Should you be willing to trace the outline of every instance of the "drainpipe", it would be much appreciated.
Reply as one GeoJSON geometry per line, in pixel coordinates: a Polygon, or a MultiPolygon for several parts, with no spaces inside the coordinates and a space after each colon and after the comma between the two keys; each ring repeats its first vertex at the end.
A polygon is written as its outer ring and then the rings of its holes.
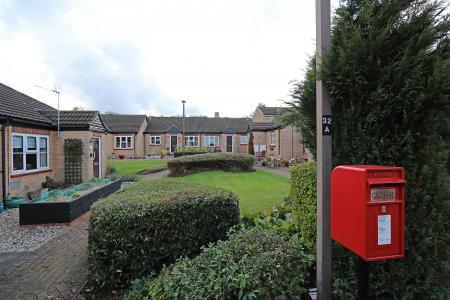
{"type": "Polygon", "coordinates": [[[281,146],[281,128],[279,128],[278,131],[278,155],[280,158],[281,154],[281,150],[280,152],[281,146]]]}
{"type": "Polygon", "coordinates": [[[293,156],[294,152],[294,128],[295,127],[291,126],[291,158],[294,158],[294,154],[293,156]]]}
{"type": "Polygon", "coordinates": [[[2,147],[1,151],[2,159],[2,195],[4,207],[6,210],[6,195],[7,197],[6,188],[6,139],[6,128],[7,128],[9,124],[9,120],[7,120],[7,126],[3,125],[2,128],[2,147]]]}

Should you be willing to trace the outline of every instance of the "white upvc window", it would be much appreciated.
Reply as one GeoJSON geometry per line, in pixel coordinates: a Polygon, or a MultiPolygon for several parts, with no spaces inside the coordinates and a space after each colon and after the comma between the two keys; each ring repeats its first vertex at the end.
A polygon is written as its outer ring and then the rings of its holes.
{"type": "Polygon", "coordinates": [[[276,143],[276,134],[275,132],[271,132],[270,135],[270,143],[271,145],[275,145],[276,143]]]}
{"type": "Polygon", "coordinates": [[[205,136],[205,147],[219,147],[219,136],[205,136]]]}
{"type": "Polygon", "coordinates": [[[240,138],[240,144],[243,145],[247,145],[248,143],[248,136],[246,135],[241,135],[240,138]]]}
{"type": "Polygon", "coordinates": [[[115,136],[115,148],[118,149],[133,149],[133,136],[115,136]]]}
{"type": "Polygon", "coordinates": [[[159,136],[150,136],[150,145],[161,145],[161,137],[159,136]]]}
{"type": "Polygon", "coordinates": [[[12,164],[13,174],[29,173],[37,171],[46,170],[49,168],[49,137],[44,135],[24,134],[14,133],[12,136],[12,164]]]}
{"type": "Polygon", "coordinates": [[[199,136],[185,136],[185,146],[188,147],[198,147],[199,145],[199,136]]]}

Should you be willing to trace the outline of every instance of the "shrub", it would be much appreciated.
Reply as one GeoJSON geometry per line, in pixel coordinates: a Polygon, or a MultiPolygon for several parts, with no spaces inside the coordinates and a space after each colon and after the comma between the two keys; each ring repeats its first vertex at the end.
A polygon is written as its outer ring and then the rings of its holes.
{"type": "Polygon", "coordinates": [[[229,241],[221,241],[204,249],[200,255],[192,259],[180,259],[176,264],[164,269],[158,278],[150,278],[135,282],[135,288],[124,298],[129,300],[136,299],[290,299],[300,299],[306,292],[306,288],[309,284],[309,273],[313,263],[313,258],[305,252],[297,238],[286,240],[279,235],[269,230],[253,230],[231,235],[229,241]]]}
{"type": "Polygon", "coordinates": [[[204,170],[218,169],[223,170],[239,170],[246,171],[253,170],[254,163],[255,161],[253,156],[247,154],[227,153],[208,153],[206,154],[202,154],[179,157],[168,161],[167,165],[172,175],[181,175],[192,172],[204,170]]]}
{"type": "Polygon", "coordinates": [[[296,223],[292,216],[292,208],[290,204],[290,200],[286,197],[284,202],[280,203],[273,207],[262,212],[245,214],[246,215],[241,216],[241,226],[246,229],[254,228],[265,229],[269,229],[275,232],[283,234],[287,236],[291,236],[298,233],[296,223]]]}
{"type": "Polygon", "coordinates": [[[225,238],[229,228],[239,223],[239,208],[237,196],[233,193],[222,189],[166,180],[154,180],[150,181],[142,181],[97,202],[92,206],[89,230],[89,244],[88,249],[90,278],[94,284],[101,286],[124,287],[133,279],[154,273],[158,273],[164,264],[170,264],[182,255],[190,257],[199,253],[201,246],[225,238]]]}
{"type": "Polygon", "coordinates": [[[300,240],[309,247],[315,247],[316,243],[316,167],[315,162],[307,162],[290,167],[291,176],[290,179],[290,192],[289,197],[291,201],[294,219],[296,220],[298,227],[300,240]]]}
{"type": "MultiPolygon", "coordinates": [[[[341,1],[333,19],[331,48],[317,72],[330,92],[333,117],[333,164],[364,164],[395,165],[404,167],[406,171],[405,232],[405,255],[403,259],[371,263],[371,291],[374,296],[389,298],[416,299],[439,299],[450,284],[450,190],[450,176],[448,167],[450,163],[450,19],[448,15],[448,1],[398,1],[341,1]]],[[[315,154],[316,110],[316,63],[312,60],[307,68],[305,80],[294,85],[292,106],[293,122],[300,127],[306,146],[315,154]]],[[[333,272],[334,282],[347,283],[347,294],[354,294],[354,286],[349,278],[349,262],[341,262],[342,272],[333,272]]],[[[341,293],[341,298],[350,298],[341,293]]]]}
{"type": "Polygon", "coordinates": [[[182,148],[184,147],[180,147],[176,149],[176,152],[179,153],[185,152],[190,153],[205,153],[209,152],[209,149],[205,147],[190,147],[182,148]]]}

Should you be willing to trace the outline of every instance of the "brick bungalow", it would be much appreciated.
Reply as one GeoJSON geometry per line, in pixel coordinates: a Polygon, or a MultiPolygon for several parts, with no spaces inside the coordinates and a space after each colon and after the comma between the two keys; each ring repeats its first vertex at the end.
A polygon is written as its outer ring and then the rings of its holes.
{"type": "MultiPolygon", "coordinates": [[[[185,144],[186,148],[193,147],[203,147],[208,148],[212,151],[217,150],[224,152],[247,153],[248,147],[249,119],[243,118],[220,118],[217,112],[215,118],[201,117],[186,117],[185,132],[185,144]]],[[[176,148],[183,146],[183,117],[150,117],[148,123],[147,129],[145,131],[145,136],[146,154],[151,155],[158,155],[162,153],[173,153],[176,148]]]]}
{"type": "Polygon", "coordinates": [[[254,144],[255,153],[257,156],[269,158],[270,156],[281,157],[286,159],[295,158],[307,158],[307,151],[302,142],[302,135],[292,126],[287,126],[281,122],[281,118],[285,115],[289,113],[288,108],[284,107],[276,107],[258,106],[255,112],[250,126],[253,132],[254,138],[253,144],[254,144]]]}
{"type": "Polygon", "coordinates": [[[147,117],[144,115],[131,115],[109,114],[102,114],[101,117],[110,134],[107,138],[105,147],[108,158],[119,158],[119,156],[123,156],[125,158],[130,158],[145,157],[145,151],[144,132],[147,127],[147,117]]]}
{"type": "Polygon", "coordinates": [[[3,202],[7,195],[27,197],[29,192],[40,190],[47,176],[57,181],[65,181],[64,156],[64,140],[72,138],[81,139],[84,147],[82,157],[82,181],[88,180],[93,177],[102,177],[104,173],[105,159],[103,144],[106,134],[106,129],[97,111],[60,111],[60,133],[58,137],[58,113],[56,109],[0,83],[0,171],[1,179],[0,194],[3,202]]]}

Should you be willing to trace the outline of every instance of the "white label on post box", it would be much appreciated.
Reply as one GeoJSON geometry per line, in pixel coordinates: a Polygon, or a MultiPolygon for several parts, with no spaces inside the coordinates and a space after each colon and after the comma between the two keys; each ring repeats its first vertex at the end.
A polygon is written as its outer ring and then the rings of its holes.
{"type": "Polygon", "coordinates": [[[371,189],[370,194],[371,192],[371,201],[391,201],[395,200],[395,189],[391,188],[387,189],[371,189]]]}
{"type": "Polygon", "coordinates": [[[379,215],[378,218],[378,245],[390,245],[391,243],[391,215],[379,215]]]}

